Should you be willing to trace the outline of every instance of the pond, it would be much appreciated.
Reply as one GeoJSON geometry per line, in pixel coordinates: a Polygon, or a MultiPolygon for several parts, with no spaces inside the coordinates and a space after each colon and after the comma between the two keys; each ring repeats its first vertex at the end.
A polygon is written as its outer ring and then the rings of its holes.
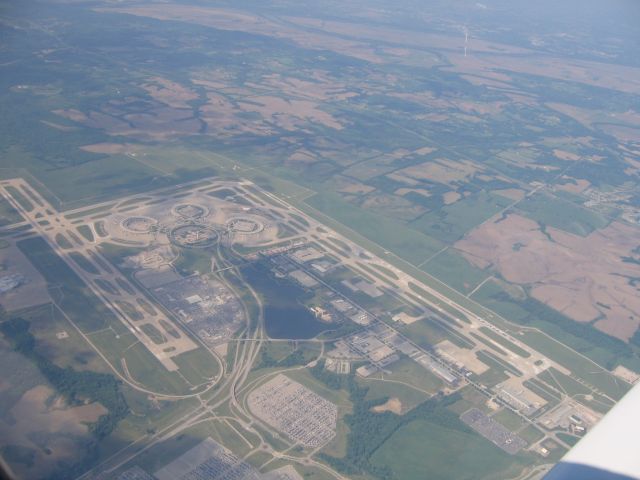
{"type": "Polygon", "coordinates": [[[288,280],[275,278],[269,269],[260,263],[241,269],[245,280],[253,287],[263,300],[264,306],[264,318],[266,331],[269,337],[279,339],[309,339],[332,327],[316,319],[313,313],[301,303],[313,295],[288,280]]]}

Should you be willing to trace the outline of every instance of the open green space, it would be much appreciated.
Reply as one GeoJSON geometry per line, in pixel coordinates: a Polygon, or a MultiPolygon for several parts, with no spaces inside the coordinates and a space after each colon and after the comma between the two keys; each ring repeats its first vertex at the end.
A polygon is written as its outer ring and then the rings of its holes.
{"type": "Polygon", "coordinates": [[[580,438],[573,435],[571,435],[566,433],[560,432],[556,434],[558,439],[564,442],[571,447],[572,447],[577,444],[580,439],[580,438]]]}
{"type": "Polygon", "coordinates": [[[491,341],[479,335],[474,332],[470,332],[470,336],[481,343],[488,347],[495,352],[500,355],[504,356],[508,356],[508,353],[502,348],[491,341]]]}
{"type": "Polygon", "coordinates": [[[461,292],[468,293],[488,277],[490,273],[473,266],[460,254],[451,249],[447,249],[434,257],[421,267],[424,270],[457,290],[461,292]]]}
{"type": "Polygon", "coordinates": [[[190,385],[176,372],[171,372],[165,369],[148,349],[142,343],[137,343],[121,353],[130,376],[133,381],[159,393],[172,394],[190,393],[190,385]]]}
{"type": "Polygon", "coordinates": [[[18,212],[4,197],[0,196],[0,227],[8,225],[22,221],[23,219],[21,215],[18,212]]]}
{"type": "Polygon", "coordinates": [[[77,330],[67,319],[56,305],[47,304],[20,312],[20,317],[30,322],[30,331],[36,342],[36,346],[50,361],[63,368],[69,367],[81,371],[86,370],[105,373],[112,373],[111,369],[91,346],[85,340],[77,330]]]}
{"type": "Polygon", "coordinates": [[[32,211],[34,207],[33,203],[28,199],[26,197],[20,190],[13,186],[6,186],[5,188],[7,191],[13,198],[22,208],[28,212],[32,211]]]}
{"type": "Polygon", "coordinates": [[[345,201],[338,196],[327,193],[319,193],[305,200],[306,204],[333,219],[325,222],[331,227],[343,234],[345,226],[370,240],[363,244],[366,248],[368,243],[375,242],[380,246],[391,251],[408,261],[416,264],[421,262],[442,248],[442,244],[437,240],[410,228],[395,220],[381,216],[353,205],[345,201]]]}
{"type": "Polygon", "coordinates": [[[582,207],[573,203],[545,193],[540,193],[529,197],[519,203],[517,208],[526,216],[540,223],[541,225],[553,227],[571,233],[582,236],[586,236],[595,230],[605,227],[611,220],[593,210],[582,207]]]}
{"type": "Polygon", "coordinates": [[[538,441],[544,437],[544,433],[536,427],[532,425],[527,425],[526,427],[517,432],[519,436],[523,439],[530,445],[538,441]]]}
{"type": "Polygon", "coordinates": [[[521,458],[509,456],[492,444],[478,435],[462,429],[443,426],[428,420],[418,419],[403,426],[390,437],[375,453],[372,458],[372,463],[380,468],[387,468],[394,473],[391,478],[401,480],[424,480],[426,473],[428,480],[494,480],[498,478],[512,478],[522,470],[525,462],[521,458]]]}
{"type": "Polygon", "coordinates": [[[367,377],[369,378],[358,379],[358,383],[363,387],[367,388],[367,393],[364,400],[371,401],[376,401],[381,403],[390,398],[397,398],[401,404],[401,409],[403,413],[408,411],[429,398],[429,394],[423,392],[412,386],[395,381],[388,381],[385,379],[381,379],[374,377],[367,377]]]}
{"type": "Polygon", "coordinates": [[[97,330],[109,324],[121,322],[112,313],[91,291],[84,283],[52,249],[42,238],[36,237],[19,241],[16,245],[45,278],[50,287],[54,287],[61,293],[57,297],[53,291],[56,302],[69,318],[85,332],[97,330]]]}
{"type": "Polygon", "coordinates": [[[449,244],[458,240],[467,232],[477,225],[488,219],[508,206],[512,201],[501,196],[482,191],[444,207],[437,211],[429,212],[411,223],[412,227],[444,243],[449,244]]]}
{"type": "Polygon", "coordinates": [[[523,335],[523,340],[540,352],[571,370],[573,374],[581,378],[586,382],[617,401],[632,387],[626,382],[614,376],[609,372],[594,364],[557,341],[545,335],[535,332],[528,332],[523,335]]]}
{"type": "Polygon", "coordinates": [[[220,372],[220,364],[212,354],[202,346],[198,348],[173,357],[172,360],[178,365],[180,374],[190,383],[195,386],[212,381],[220,372]]]}
{"type": "Polygon", "coordinates": [[[57,233],[55,237],[55,240],[57,244],[60,248],[67,249],[73,248],[73,246],[69,240],[61,233],[57,233]]]}
{"type": "Polygon", "coordinates": [[[81,225],[77,227],[78,232],[87,240],[87,241],[92,242],[94,241],[94,237],[90,227],[87,225],[81,225]]]}
{"type": "Polygon", "coordinates": [[[404,357],[389,367],[391,373],[384,376],[385,380],[389,380],[401,384],[408,385],[431,394],[437,393],[444,383],[434,374],[420,365],[416,362],[408,357],[404,357]]]}
{"type": "Polygon", "coordinates": [[[69,255],[72,260],[78,265],[87,273],[94,275],[98,275],[100,273],[98,269],[92,264],[90,260],[85,257],[82,253],[76,252],[70,252],[69,255]]]}
{"type": "Polygon", "coordinates": [[[506,408],[504,408],[491,416],[496,421],[501,424],[510,431],[515,432],[529,424],[519,416],[506,408]]]}
{"type": "Polygon", "coordinates": [[[34,336],[30,333],[30,322],[21,318],[15,317],[0,324],[0,331],[9,342],[14,350],[22,355],[28,360],[34,363],[46,381],[50,383],[71,404],[81,404],[87,399],[100,403],[108,410],[108,414],[103,415],[94,423],[90,424],[90,432],[99,439],[106,437],[111,433],[119,421],[129,414],[129,408],[119,388],[119,381],[111,374],[88,371],[78,371],[70,367],[63,368],[55,364],[38,350],[34,336]]]}
{"type": "Polygon", "coordinates": [[[514,343],[508,339],[497,333],[493,330],[487,327],[483,326],[479,328],[480,331],[493,340],[519,356],[525,358],[530,357],[530,353],[518,346],[514,343]]]}
{"type": "Polygon", "coordinates": [[[479,360],[486,364],[496,368],[501,368],[506,371],[516,376],[520,377],[524,374],[509,362],[497,356],[491,352],[484,350],[479,350],[476,354],[479,360]]]}
{"type": "Polygon", "coordinates": [[[162,345],[160,344],[166,343],[166,338],[156,326],[152,324],[148,323],[142,325],[139,327],[151,340],[153,342],[157,345],[162,345]]]}

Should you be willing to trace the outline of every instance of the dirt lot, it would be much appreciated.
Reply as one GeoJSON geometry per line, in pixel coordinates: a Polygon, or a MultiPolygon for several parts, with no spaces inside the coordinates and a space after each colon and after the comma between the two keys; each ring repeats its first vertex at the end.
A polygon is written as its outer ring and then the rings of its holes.
{"type": "Polygon", "coordinates": [[[399,415],[402,414],[402,402],[396,397],[394,397],[389,399],[383,404],[374,407],[370,410],[375,413],[382,413],[388,411],[399,415]]]}

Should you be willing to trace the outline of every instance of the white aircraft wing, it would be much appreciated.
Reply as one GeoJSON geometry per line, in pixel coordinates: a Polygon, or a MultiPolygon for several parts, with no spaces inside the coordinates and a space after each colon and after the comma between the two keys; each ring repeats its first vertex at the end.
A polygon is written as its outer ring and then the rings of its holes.
{"type": "Polygon", "coordinates": [[[614,408],[609,411],[594,428],[571,449],[560,462],[545,476],[543,480],[640,480],[640,384],[638,384],[622,398],[614,408]]]}

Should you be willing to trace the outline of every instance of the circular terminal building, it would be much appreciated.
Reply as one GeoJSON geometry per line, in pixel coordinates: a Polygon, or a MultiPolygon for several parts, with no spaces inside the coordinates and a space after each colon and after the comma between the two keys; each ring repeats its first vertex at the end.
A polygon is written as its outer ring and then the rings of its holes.
{"type": "Polygon", "coordinates": [[[122,229],[126,232],[130,234],[135,234],[139,235],[143,234],[147,234],[153,231],[158,225],[158,221],[153,218],[145,216],[132,216],[126,218],[122,221],[120,225],[122,229]]]}
{"type": "Polygon", "coordinates": [[[235,234],[248,235],[254,235],[264,231],[264,224],[259,220],[254,217],[242,216],[238,216],[230,219],[226,222],[226,226],[229,231],[235,234]]]}
{"type": "Polygon", "coordinates": [[[270,236],[267,230],[270,230],[269,225],[265,224],[263,218],[251,215],[237,215],[230,218],[225,222],[225,226],[229,235],[231,241],[246,244],[258,244],[263,242],[266,238],[270,236]]]}
{"type": "Polygon", "coordinates": [[[183,203],[174,206],[171,211],[172,215],[173,215],[182,219],[192,221],[201,220],[208,216],[210,212],[209,208],[205,206],[193,203],[183,203]]]}
{"type": "Polygon", "coordinates": [[[172,243],[178,246],[186,248],[205,248],[214,245],[218,239],[218,234],[215,229],[207,225],[193,224],[188,225],[181,225],[174,228],[168,233],[169,238],[172,243]]]}

